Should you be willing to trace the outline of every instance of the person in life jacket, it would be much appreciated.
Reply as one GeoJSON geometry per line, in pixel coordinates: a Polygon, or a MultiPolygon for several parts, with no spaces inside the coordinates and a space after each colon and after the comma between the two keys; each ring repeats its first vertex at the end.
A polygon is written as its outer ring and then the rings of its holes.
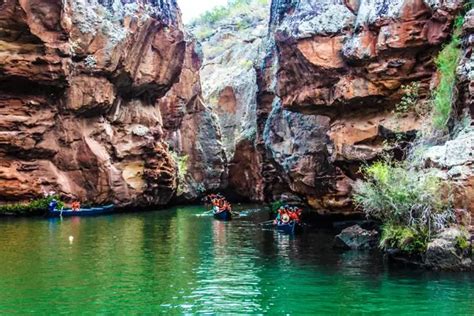
{"type": "Polygon", "coordinates": [[[48,206],[48,210],[51,212],[55,211],[58,204],[59,203],[55,200],[57,199],[52,199],[49,204],[48,206]]]}
{"type": "Polygon", "coordinates": [[[71,205],[72,212],[73,211],[79,211],[80,209],[80,202],[76,201],[74,201],[71,205]]]}
{"type": "Polygon", "coordinates": [[[276,217],[276,222],[282,224],[280,223],[285,223],[287,222],[287,218],[288,214],[287,206],[283,206],[278,209],[277,219],[276,217]]]}
{"type": "Polygon", "coordinates": [[[293,209],[289,212],[289,215],[290,219],[294,221],[299,222],[299,217],[297,212],[293,209]]]}
{"type": "Polygon", "coordinates": [[[211,203],[212,203],[212,209],[214,213],[218,213],[219,211],[219,201],[217,199],[213,199],[211,203]]]}

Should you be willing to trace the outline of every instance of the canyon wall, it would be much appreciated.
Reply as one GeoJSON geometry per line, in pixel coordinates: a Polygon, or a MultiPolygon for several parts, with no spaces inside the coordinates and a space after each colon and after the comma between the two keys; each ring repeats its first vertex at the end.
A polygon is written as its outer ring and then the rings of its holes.
{"type": "Polygon", "coordinates": [[[218,191],[225,187],[227,176],[227,160],[218,119],[212,108],[205,104],[201,93],[200,68],[202,64],[202,57],[196,52],[200,50],[194,42],[190,42],[187,47],[182,71],[178,83],[174,85],[162,99],[158,100],[158,104],[161,110],[166,141],[169,145],[175,159],[178,163],[178,175],[177,202],[193,201],[203,196],[206,191],[218,191]]]}
{"type": "Polygon", "coordinates": [[[45,192],[54,191],[68,199],[78,199],[92,203],[115,203],[120,206],[133,205],[160,205],[168,203],[177,188],[177,164],[166,142],[165,128],[158,100],[176,86],[190,53],[185,40],[179,11],[174,0],[153,0],[142,2],[93,0],[41,1],[5,0],[0,3],[0,194],[1,202],[24,201],[41,196],[45,192]]]}
{"type": "Polygon", "coordinates": [[[259,94],[260,136],[261,151],[265,157],[264,173],[267,196],[287,195],[285,189],[301,197],[319,213],[346,214],[354,211],[350,196],[353,182],[357,177],[360,166],[375,159],[385,152],[396,152],[407,141],[412,140],[423,123],[428,98],[437,81],[434,57],[450,36],[454,19],[461,9],[464,1],[433,1],[411,0],[383,1],[298,1],[276,0],[272,2],[270,28],[273,44],[262,71],[259,94]],[[411,108],[401,112],[394,109],[406,91],[404,86],[415,82],[419,84],[417,108],[411,108]]]}
{"type": "MultiPolygon", "coordinates": [[[[454,19],[464,5],[463,1],[410,0],[380,1],[358,0],[274,0],[266,7],[261,0],[252,2],[251,10],[231,15],[206,28],[190,27],[198,41],[185,34],[175,0],[66,0],[2,0],[0,4],[0,202],[27,201],[54,190],[68,200],[78,199],[92,203],[115,203],[121,206],[152,206],[194,201],[209,191],[220,191],[239,199],[270,202],[279,199],[307,204],[320,214],[354,214],[350,196],[360,166],[388,152],[401,157],[404,149],[424,124],[430,94],[439,80],[433,58],[450,38],[454,19]],[[417,107],[397,110],[397,106],[409,85],[417,83],[417,107]]],[[[458,168],[472,172],[472,151],[468,150],[472,136],[462,134],[459,142],[439,144],[425,164],[438,168],[468,189],[458,194],[468,203],[459,207],[472,208],[472,178],[458,168]],[[445,154],[450,147],[467,153],[465,162],[446,165],[445,154]]],[[[463,54],[459,72],[459,100],[454,109],[458,118],[473,111],[473,11],[466,15],[463,31],[463,54]]]]}
{"type": "Polygon", "coordinates": [[[190,30],[199,40],[202,45],[203,63],[200,72],[202,85],[203,99],[216,115],[222,135],[222,144],[225,152],[227,163],[222,190],[227,195],[239,199],[249,199],[255,201],[264,201],[263,182],[260,174],[261,162],[260,157],[257,153],[255,143],[257,124],[257,71],[265,54],[269,8],[260,1],[249,1],[244,7],[231,9],[228,15],[214,22],[205,21],[198,21],[190,26],[190,30]]]}

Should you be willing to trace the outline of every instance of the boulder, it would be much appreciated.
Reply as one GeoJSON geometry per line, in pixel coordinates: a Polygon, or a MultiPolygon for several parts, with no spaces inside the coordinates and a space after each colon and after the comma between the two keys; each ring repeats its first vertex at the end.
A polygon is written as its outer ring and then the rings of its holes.
{"type": "Polygon", "coordinates": [[[462,230],[456,227],[452,227],[444,230],[435,237],[428,245],[424,262],[427,267],[437,270],[470,270],[474,268],[472,258],[471,247],[468,234],[462,230]],[[468,249],[461,249],[459,243],[460,239],[468,240],[469,244],[468,249]]]}

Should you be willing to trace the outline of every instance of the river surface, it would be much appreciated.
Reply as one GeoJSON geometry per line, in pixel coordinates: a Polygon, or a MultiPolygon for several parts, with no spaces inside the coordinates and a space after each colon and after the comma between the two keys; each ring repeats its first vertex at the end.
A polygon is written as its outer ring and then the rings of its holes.
{"type": "Polygon", "coordinates": [[[162,211],[115,215],[90,218],[0,220],[0,315],[12,313],[42,315],[63,314],[206,314],[236,313],[280,315],[284,314],[343,315],[353,314],[474,315],[474,275],[470,273],[439,273],[388,266],[377,252],[351,251],[337,251],[332,248],[333,231],[315,229],[294,237],[263,229],[256,224],[267,219],[268,213],[243,207],[248,216],[228,222],[220,222],[208,216],[198,216],[204,211],[202,207],[186,206],[162,211]]]}

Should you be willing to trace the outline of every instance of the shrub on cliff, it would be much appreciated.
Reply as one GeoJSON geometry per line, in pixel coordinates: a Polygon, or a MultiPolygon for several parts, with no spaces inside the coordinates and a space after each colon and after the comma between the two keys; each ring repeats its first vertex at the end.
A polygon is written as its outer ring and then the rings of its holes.
{"type": "Polygon", "coordinates": [[[178,181],[177,196],[181,195],[184,191],[186,182],[186,175],[188,171],[188,155],[179,156],[176,152],[172,151],[171,154],[175,162],[177,169],[178,181]]]}
{"type": "Polygon", "coordinates": [[[448,121],[450,117],[455,95],[456,71],[461,53],[460,43],[461,43],[460,37],[464,18],[461,16],[456,19],[453,33],[451,41],[440,51],[435,61],[439,75],[439,83],[433,94],[433,121],[434,127],[441,130],[446,129],[448,121]]]}
{"type": "Polygon", "coordinates": [[[395,247],[410,252],[423,249],[433,233],[443,228],[454,218],[449,199],[442,192],[446,192],[444,183],[430,170],[420,169],[409,166],[408,162],[393,162],[389,158],[365,167],[361,170],[366,180],[360,180],[356,182],[353,199],[358,207],[362,208],[368,217],[379,220],[384,224],[382,236],[381,247],[386,248],[395,247]]]}
{"type": "Polygon", "coordinates": [[[40,199],[36,199],[28,203],[20,203],[0,205],[0,214],[7,215],[11,214],[12,215],[42,215],[48,210],[48,206],[52,199],[56,199],[58,202],[58,207],[61,208],[64,206],[64,203],[59,200],[61,199],[57,196],[48,196],[40,199]]]}

